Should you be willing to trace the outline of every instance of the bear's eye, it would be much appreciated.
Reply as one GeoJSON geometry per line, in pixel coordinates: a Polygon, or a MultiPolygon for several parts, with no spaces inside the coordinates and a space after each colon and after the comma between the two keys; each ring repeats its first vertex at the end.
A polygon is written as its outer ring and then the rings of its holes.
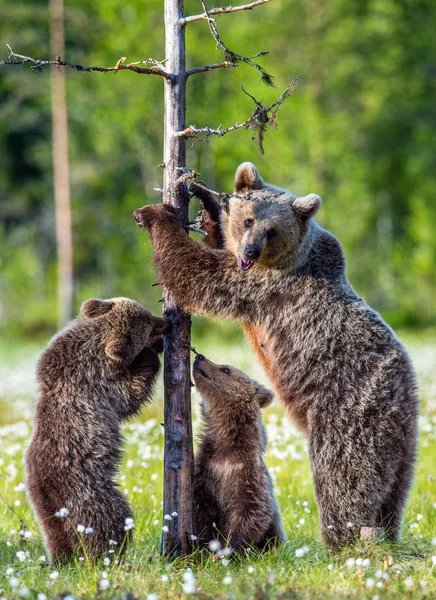
{"type": "Polygon", "coordinates": [[[270,239],[274,238],[276,236],[277,232],[274,228],[272,228],[267,231],[267,238],[270,239]]]}
{"type": "Polygon", "coordinates": [[[254,221],[252,220],[254,219],[246,219],[244,223],[245,227],[248,228],[252,227],[254,221]]]}
{"type": "Polygon", "coordinates": [[[227,374],[230,374],[230,369],[226,368],[222,368],[221,371],[227,374]]]}

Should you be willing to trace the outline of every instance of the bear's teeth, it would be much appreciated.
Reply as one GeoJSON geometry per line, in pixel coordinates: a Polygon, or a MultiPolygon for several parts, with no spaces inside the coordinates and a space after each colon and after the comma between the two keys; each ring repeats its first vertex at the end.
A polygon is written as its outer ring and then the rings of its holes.
{"type": "Polygon", "coordinates": [[[243,271],[247,270],[254,264],[252,261],[248,260],[244,260],[238,257],[237,261],[238,265],[243,271]]]}

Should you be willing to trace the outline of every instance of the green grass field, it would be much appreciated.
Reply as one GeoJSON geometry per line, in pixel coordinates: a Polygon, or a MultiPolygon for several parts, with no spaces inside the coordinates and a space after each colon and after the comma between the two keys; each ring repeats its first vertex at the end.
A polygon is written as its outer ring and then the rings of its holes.
{"type": "MultiPolygon", "coordinates": [[[[420,448],[416,478],[405,516],[403,542],[397,547],[384,542],[360,542],[335,554],[321,544],[318,531],[318,519],[305,442],[285,416],[279,405],[273,405],[264,414],[269,436],[268,463],[272,474],[288,540],[278,551],[260,554],[249,552],[244,556],[218,556],[207,552],[197,553],[186,559],[169,562],[160,558],[159,549],[162,524],[162,389],[158,388],[155,403],[124,428],[126,444],[119,482],[135,512],[135,541],[122,565],[115,564],[114,555],[97,565],[92,565],[83,559],[58,569],[48,564],[40,534],[27,501],[24,489],[23,457],[31,435],[31,415],[36,396],[34,366],[40,348],[29,345],[0,348],[0,599],[26,598],[42,600],[68,594],[77,598],[142,598],[146,599],[179,598],[189,594],[203,598],[249,599],[253,600],[307,598],[365,598],[374,600],[386,598],[436,598],[436,332],[402,337],[414,360],[419,379],[422,399],[422,413],[420,421],[420,448]]],[[[244,343],[224,348],[211,340],[197,348],[214,360],[234,364],[262,381],[263,376],[244,343]]]]}

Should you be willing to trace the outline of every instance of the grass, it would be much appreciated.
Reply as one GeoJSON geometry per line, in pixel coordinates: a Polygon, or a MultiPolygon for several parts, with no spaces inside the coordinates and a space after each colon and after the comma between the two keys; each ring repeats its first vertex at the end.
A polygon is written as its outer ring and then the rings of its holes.
{"type": "MultiPolygon", "coordinates": [[[[405,516],[403,541],[397,547],[382,541],[357,543],[338,553],[331,552],[321,544],[318,532],[318,519],[305,443],[278,405],[266,410],[264,415],[269,435],[268,462],[274,481],[288,542],[275,552],[263,553],[250,552],[245,556],[218,557],[204,551],[171,563],[158,555],[162,522],[162,446],[163,442],[161,388],[157,391],[155,403],[125,427],[126,450],[120,477],[120,487],[127,495],[135,514],[135,540],[122,565],[115,565],[112,556],[110,563],[93,565],[82,559],[56,569],[48,563],[39,531],[27,502],[24,487],[23,457],[31,434],[31,414],[36,395],[34,366],[39,348],[34,345],[0,347],[0,494],[10,507],[0,500],[0,599],[26,598],[42,600],[70,594],[77,598],[149,598],[181,598],[194,589],[193,597],[265,600],[269,599],[362,598],[373,600],[388,598],[436,598],[436,334],[403,336],[417,368],[423,402],[420,424],[420,449],[416,478],[405,516]],[[23,530],[18,515],[28,527],[23,530]]],[[[214,360],[235,364],[259,379],[265,379],[243,342],[224,348],[221,341],[206,344],[198,343],[198,349],[214,360]]]]}

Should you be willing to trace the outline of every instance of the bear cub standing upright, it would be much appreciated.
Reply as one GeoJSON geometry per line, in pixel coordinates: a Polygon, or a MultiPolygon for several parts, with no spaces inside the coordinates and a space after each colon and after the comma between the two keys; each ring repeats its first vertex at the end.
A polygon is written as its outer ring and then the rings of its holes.
{"type": "Polygon", "coordinates": [[[260,409],[270,404],[273,398],[272,392],[248,377],[245,373],[231,366],[215,364],[198,354],[194,362],[193,375],[195,384],[202,397],[202,413],[205,429],[195,457],[194,486],[194,516],[195,530],[202,546],[219,537],[236,550],[246,545],[262,548],[285,540],[280,515],[274,495],[272,482],[264,461],[267,439],[260,409]]]}
{"type": "Polygon", "coordinates": [[[125,497],[116,487],[114,479],[121,456],[122,437],[119,422],[137,413],[149,399],[160,367],[157,353],[153,348],[159,346],[161,336],[169,328],[166,320],[152,316],[150,312],[134,301],[124,298],[116,298],[111,300],[90,299],[83,304],[80,316],[54,337],[40,359],[36,370],[41,393],[36,407],[34,433],[26,458],[27,490],[52,560],[64,559],[75,550],[82,551],[84,546],[88,557],[98,556],[107,551],[116,543],[116,553],[125,548],[124,543],[131,535],[132,512],[125,497]],[[87,528],[81,540],[83,529],[87,528]]]}

